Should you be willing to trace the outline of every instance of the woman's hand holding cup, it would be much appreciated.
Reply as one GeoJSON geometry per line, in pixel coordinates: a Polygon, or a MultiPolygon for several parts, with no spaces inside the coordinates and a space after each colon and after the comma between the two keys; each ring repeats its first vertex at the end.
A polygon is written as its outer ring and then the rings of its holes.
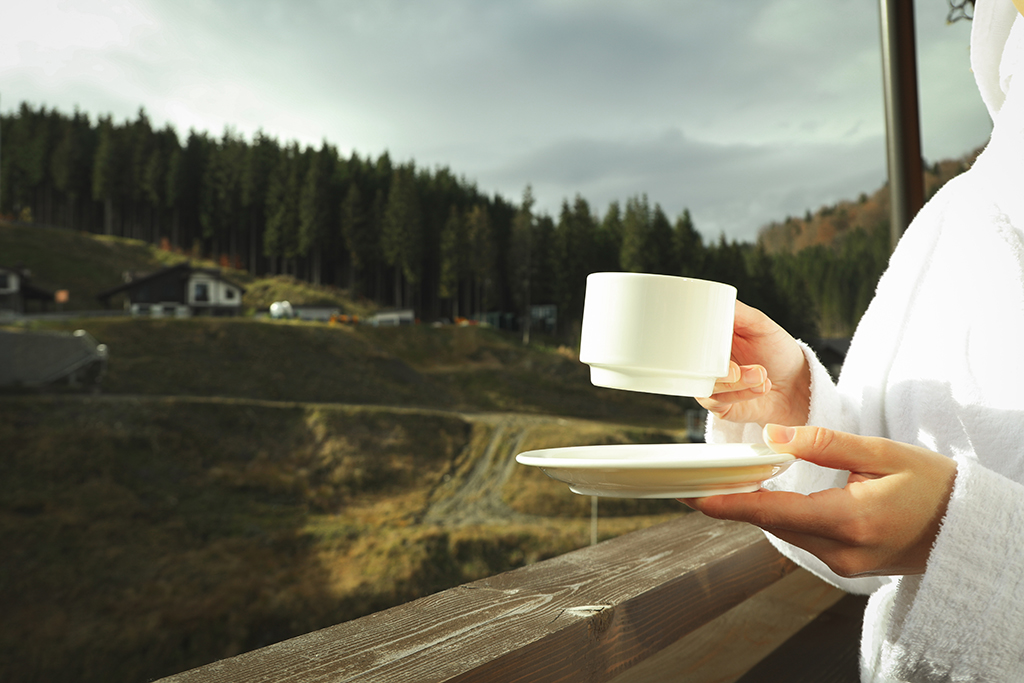
{"type": "Polygon", "coordinates": [[[792,426],[804,425],[808,417],[810,390],[810,370],[802,349],[791,335],[760,311],[737,301],[734,322],[731,358],[728,375],[716,381],[711,397],[697,399],[700,404],[720,419],[736,422],[750,422],[764,425],[770,423],[792,426]]]}
{"type": "Polygon", "coordinates": [[[593,385],[626,390],[695,397],[701,405],[723,420],[795,426],[806,424],[810,393],[810,370],[800,345],[780,326],[758,310],[736,301],[736,288],[726,284],[689,278],[651,274],[614,272],[588,275],[581,335],[580,360],[590,366],[593,385]]]}

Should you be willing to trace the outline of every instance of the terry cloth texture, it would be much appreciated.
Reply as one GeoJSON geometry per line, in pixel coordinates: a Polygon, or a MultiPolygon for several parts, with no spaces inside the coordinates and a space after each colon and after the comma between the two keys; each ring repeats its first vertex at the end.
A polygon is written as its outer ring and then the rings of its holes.
{"type": "MultiPolygon", "coordinates": [[[[917,216],[899,244],[854,337],[838,385],[833,385],[821,363],[804,347],[812,368],[810,424],[918,445],[956,459],[958,471],[949,505],[924,576],[842,580],[815,558],[770,536],[782,552],[844,590],[871,594],[865,616],[861,649],[862,681],[1024,681],[1024,21],[1009,0],[987,0],[978,4],[972,29],[972,64],[980,91],[995,123],[990,141],[972,168],[945,185],[917,216]]],[[[845,484],[847,474],[800,461],[768,486],[807,493],[845,484]]],[[[709,420],[708,442],[761,441],[760,427],[709,420]]]]}

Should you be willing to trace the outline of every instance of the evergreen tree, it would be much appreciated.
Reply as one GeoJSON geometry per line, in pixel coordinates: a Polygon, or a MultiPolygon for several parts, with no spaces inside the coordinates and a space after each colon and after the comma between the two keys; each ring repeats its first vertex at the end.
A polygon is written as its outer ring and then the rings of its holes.
{"type": "Polygon", "coordinates": [[[470,270],[472,277],[472,288],[474,292],[474,300],[471,305],[474,312],[482,313],[488,310],[492,300],[492,289],[496,282],[495,274],[496,258],[496,243],[492,225],[487,207],[480,202],[468,210],[465,222],[471,257],[470,270]]]}
{"type": "Polygon", "coordinates": [[[255,274],[263,272],[260,263],[260,258],[263,254],[262,237],[267,221],[268,190],[271,174],[279,162],[281,151],[278,141],[266,135],[261,130],[256,133],[252,142],[246,149],[241,185],[241,204],[247,229],[247,258],[249,270],[255,274]]]}
{"type": "Polygon", "coordinates": [[[72,118],[63,120],[58,142],[51,159],[51,171],[56,189],[65,196],[66,209],[64,222],[69,228],[88,229],[88,214],[83,211],[85,202],[91,198],[91,165],[94,153],[95,143],[92,126],[87,116],[76,110],[72,118]]]}
{"type": "Polygon", "coordinates": [[[622,269],[628,272],[647,272],[651,265],[651,236],[652,216],[646,194],[639,196],[635,196],[627,200],[625,212],[622,223],[622,239],[620,255],[620,262],[622,269]]]}
{"type": "Polygon", "coordinates": [[[167,186],[167,159],[163,150],[156,146],[151,151],[143,172],[142,183],[142,195],[151,208],[155,215],[156,229],[156,235],[160,234],[159,216],[161,207],[165,204],[164,196],[167,186]]]}
{"type": "Polygon", "coordinates": [[[467,238],[465,225],[462,214],[456,205],[451,205],[449,215],[441,234],[440,247],[440,257],[441,261],[438,291],[438,296],[444,299],[450,299],[452,320],[456,320],[460,316],[459,302],[460,285],[468,270],[469,255],[467,251],[467,238]]]}
{"type": "Polygon", "coordinates": [[[164,203],[164,208],[170,212],[171,222],[169,240],[172,247],[176,249],[181,247],[181,236],[180,232],[181,216],[181,208],[180,203],[183,183],[184,163],[184,154],[181,148],[171,148],[167,162],[167,168],[165,176],[164,203]]]}
{"type": "Polygon", "coordinates": [[[210,147],[201,187],[199,213],[203,239],[208,252],[216,256],[224,251],[224,244],[230,241],[234,222],[239,219],[241,199],[241,169],[239,161],[242,143],[230,130],[226,130],[219,142],[210,147]]]}
{"type": "Polygon", "coordinates": [[[722,234],[718,243],[707,250],[703,278],[711,280],[731,284],[739,289],[741,301],[749,288],[749,281],[746,261],[743,251],[743,247],[735,241],[729,242],[722,234]]]}
{"type": "Polygon", "coordinates": [[[297,270],[295,260],[299,254],[298,241],[300,178],[304,177],[302,156],[297,143],[293,142],[284,149],[280,155],[276,166],[270,176],[268,184],[266,213],[267,217],[264,239],[264,255],[280,265],[277,272],[295,275],[297,270]]]}
{"type": "Polygon", "coordinates": [[[123,152],[119,144],[118,134],[110,117],[99,119],[99,138],[94,161],[92,176],[92,199],[103,202],[104,210],[103,235],[113,235],[115,230],[115,201],[120,199],[122,192],[121,178],[123,177],[123,152]]]}
{"type": "MultiPolygon", "coordinates": [[[[446,167],[441,167],[432,172],[421,171],[418,179],[421,208],[423,219],[423,250],[421,259],[423,266],[420,290],[422,310],[433,318],[441,315],[442,298],[440,294],[443,265],[442,244],[445,228],[451,216],[451,211],[454,206],[458,214],[473,198],[473,187],[463,183],[446,167]]],[[[450,302],[445,302],[445,314],[450,315],[448,309],[450,302]]]]}
{"type": "Polygon", "coordinates": [[[513,220],[510,250],[508,259],[512,290],[512,299],[519,311],[522,329],[522,340],[525,345],[530,341],[531,313],[531,301],[530,297],[534,266],[533,257],[534,227],[533,206],[535,202],[531,188],[528,184],[524,191],[521,205],[513,220]]]}
{"type": "MultiPolygon", "coordinates": [[[[382,303],[386,300],[394,301],[394,293],[389,295],[385,280],[385,260],[383,254],[384,217],[394,169],[388,153],[384,152],[375,162],[368,158],[362,163],[357,182],[361,183],[361,195],[367,199],[372,198],[367,215],[369,224],[367,229],[373,237],[374,251],[378,258],[364,267],[370,271],[366,276],[368,290],[372,289],[374,299],[382,303]]],[[[350,166],[356,161],[354,154],[350,166]]]]}
{"type": "Polygon", "coordinates": [[[42,108],[36,113],[26,103],[22,103],[17,116],[5,129],[3,141],[5,150],[2,160],[5,185],[3,195],[4,204],[10,207],[17,218],[30,221],[40,217],[45,222],[49,220],[52,201],[52,179],[49,173],[49,160],[57,140],[57,112],[51,113],[42,108]]]}
{"type": "Polygon", "coordinates": [[[123,198],[122,212],[127,221],[124,232],[126,236],[143,240],[152,241],[150,217],[145,210],[146,201],[144,187],[144,176],[154,142],[153,130],[144,109],[140,107],[135,121],[127,124],[121,130],[122,141],[125,146],[124,153],[125,164],[122,168],[123,175],[122,184],[124,193],[123,198]]]}
{"type": "Polygon", "coordinates": [[[545,214],[536,218],[535,234],[533,249],[533,260],[535,265],[531,282],[531,300],[543,305],[557,305],[557,300],[559,263],[560,259],[557,241],[556,226],[553,219],[549,215],[545,214]]]}
{"type": "Polygon", "coordinates": [[[202,233],[196,229],[201,226],[200,213],[203,189],[202,184],[206,174],[206,169],[214,143],[205,133],[198,133],[192,130],[188,137],[175,171],[175,204],[177,208],[181,247],[189,249],[196,255],[202,255],[202,233]]]}
{"type": "Polygon", "coordinates": [[[611,272],[621,270],[620,259],[623,237],[623,227],[622,214],[619,202],[612,201],[599,226],[595,241],[596,257],[595,272],[611,272]]]}
{"type": "Polygon", "coordinates": [[[360,290],[358,283],[368,270],[376,266],[380,259],[380,243],[372,219],[372,209],[368,210],[364,205],[358,181],[350,184],[340,210],[341,232],[350,257],[349,287],[353,294],[358,294],[360,290]]]}
{"type": "Polygon", "coordinates": [[[298,251],[310,261],[311,281],[318,286],[322,281],[322,265],[323,251],[329,236],[330,226],[337,224],[336,214],[332,207],[334,198],[332,185],[337,157],[337,151],[324,142],[320,150],[312,156],[302,188],[299,210],[298,251]]]}
{"type": "Polygon", "coordinates": [[[595,254],[596,221],[585,199],[578,194],[571,208],[566,200],[563,204],[557,229],[557,250],[559,255],[558,288],[557,296],[560,321],[571,323],[581,321],[587,276],[592,270],[595,254]]]}
{"type": "Polygon", "coordinates": [[[151,234],[151,239],[155,242],[167,236],[165,218],[171,205],[167,194],[171,184],[168,177],[171,170],[171,160],[175,153],[180,153],[180,144],[175,130],[170,126],[166,126],[163,130],[155,134],[153,144],[143,172],[142,191],[148,214],[147,221],[151,234]]]}
{"type": "Polygon", "coordinates": [[[676,273],[687,277],[699,277],[703,268],[704,256],[704,247],[702,238],[699,232],[695,229],[689,209],[684,209],[682,213],[677,219],[673,233],[673,245],[672,249],[676,264],[676,273]]]}
{"type": "MultiPolygon", "coordinates": [[[[395,306],[403,306],[402,289],[410,288],[418,284],[421,272],[422,236],[422,219],[413,166],[409,165],[395,169],[384,215],[382,238],[382,249],[385,262],[394,269],[395,282],[395,306]]],[[[408,293],[404,298],[406,305],[410,304],[408,293]]]]}
{"type": "Polygon", "coordinates": [[[648,235],[648,243],[645,250],[646,256],[646,272],[669,275],[678,274],[678,264],[674,256],[673,239],[673,230],[670,222],[660,206],[656,203],[651,218],[650,229],[648,235]]]}
{"type": "Polygon", "coordinates": [[[802,288],[792,289],[786,288],[780,283],[774,261],[762,247],[749,248],[746,261],[747,275],[743,301],[747,304],[759,309],[779,324],[791,334],[810,343],[818,338],[819,332],[814,307],[806,290],[802,288]]]}

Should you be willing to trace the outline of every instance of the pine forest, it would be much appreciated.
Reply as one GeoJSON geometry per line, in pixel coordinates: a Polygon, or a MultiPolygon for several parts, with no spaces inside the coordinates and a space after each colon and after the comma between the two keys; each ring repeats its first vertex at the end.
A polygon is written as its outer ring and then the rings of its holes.
{"type": "MultiPolygon", "coordinates": [[[[534,305],[555,305],[557,312],[556,336],[573,342],[581,316],[587,273],[617,270],[700,277],[735,284],[740,299],[763,310],[803,339],[849,336],[866,306],[889,256],[887,189],[762,227],[756,243],[704,239],[687,210],[673,219],[643,194],[610,203],[601,214],[581,196],[564,200],[557,217],[536,212],[528,184],[518,201],[486,194],[448,168],[420,169],[413,161],[397,162],[385,152],[375,159],[353,153],[346,159],[326,140],[317,148],[278,140],[261,132],[248,140],[228,129],[219,137],[192,130],[183,140],[173,128],[155,129],[141,108],[134,120],[121,122],[76,111],[70,115],[23,102],[17,112],[0,117],[0,214],[19,221],[142,240],[259,275],[288,275],[312,283],[338,286],[381,307],[413,308],[421,321],[463,318],[486,319],[516,330],[534,305]]],[[[929,192],[968,166],[968,159],[933,165],[928,172],[929,192]]]]}

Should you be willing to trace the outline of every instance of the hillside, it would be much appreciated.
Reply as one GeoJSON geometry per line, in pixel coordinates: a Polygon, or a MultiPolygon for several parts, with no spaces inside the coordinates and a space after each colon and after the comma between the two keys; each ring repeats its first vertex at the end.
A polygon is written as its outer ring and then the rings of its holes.
{"type": "MultiPolygon", "coordinates": [[[[889,185],[885,185],[870,195],[862,193],[858,199],[841,201],[833,205],[824,206],[812,213],[809,209],[803,217],[788,217],[780,222],[774,222],[760,229],[757,242],[770,254],[786,253],[793,254],[805,249],[817,246],[833,247],[858,229],[870,234],[881,225],[888,229],[890,206],[889,185]]],[[[945,183],[969,168],[981,150],[981,147],[959,159],[943,160],[925,168],[925,196],[930,197],[945,183]]]]}
{"type": "MultiPolygon", "coordinates": [[[[85,329],[109,348],[109,363],[100,394],[9,393],[0,399],[0,544],[9,550],[9,562],[0,563],[0,600],[6,615],[0,631],[0,680],[141,681],[163,676],[378,610],[431,592],[575,549],[590,541],[590,501],[512,459],[521,450],[561,445],[683,440],[684,400],[594,388],[571,351],[537,344],[525,348],[517,338],[479,326],[381,328],[273,321],[265,318],[134,319],[122,316],[26,322],[9,329],[85,329]]],[[[151,269],[170,256],[145,244],[55,230],[0,227],[2,245],[23,245],[19,257],[45,287],[96,288],[125,269],[151,269]]],[[[600,538],[612,537],[684,512],[675,501],[601,501],[600,538]]],[[[350,304],[339,290],[321,288],[335,302],[350,304]]],[[[95,305],[84,295],[71,302],[85,310],[95,305]]]]}
{"type": "MultiPolygon", "coordinates": [[[[583,368],[554,350],[524,350],[495,332],[476,328],[357,330],[319,325],[230,320],[143,321],[121,318],[68,321],[68,327],[86,326],[111,346],[110,372],[101,395],[9,395],[0,399],[0,544],[13,551],[0,568],[0,601],[8,614],[0,631],[0,680],[139,681],[167,675],[586,545],[590,537],[590,501],[512,459],[522,449],[578,444],[684,440],[678,403],[656,397],[622,395],[588,386],[583,368]],[[414,366],[387,350],[423,349],[423,338],[437,347],[414,366]],[[276,345],[287,361],[260,363],[256,347],[276,345]],[[575,413],[603,419],[588,420],[566,417],[575,413]],[[176,384],[185,395],[167,396],[176,384]]],[[[601,539],[644,527],[685,511],[674,500],[601,502],[601,539]]]]}
{"type": "MultiPolygon", "coordinates": [[[[312,285],[288,276],[254,277],[245,271],[225,268],[214,262],[137,239],[113,237],[62,229],[0,221],[0,266],[28,268],[34,285],[50,291],[64,289],[69,291],[69,301],[61,307],[63,311],[91,311],[101,308],[95,294],[121,284],[125,272],[144,273],[189,260],[200,266],[221,269],[228,278],[244,287],[243,308],[247,311],[266,310],[274,300],[288,300],[297,305],[334,306],[363,316],[373,308],[368,302],[351,300],[342,290],[333,287],[312,285]]],[[[120,298],[111,303],[120,304],[120,298]]]]}
{"type": "Polygon", "coordinates": [[[588,368],[567,351],[536,345],[525,348],[514,336],[479,326],[407,327],[336,326],[246,318],[139,319],[119,318],[86,318],[32,323],[32,329],[85,330],[109,348],[108,368],[101,387],[104,394],[249,398],[261,400],[441,408],[456,411],[510,411],[679,427],[686,407],[697,407],[689,400],[607,390],[590,385],[588,368]]]}
{"type": "MultiPolygon", "coordinates": [[[[756,250],[757,258],[766,264],[777,287],[788,296],[787,308],[803,311],[813,318],[817,338],[849,338],[874,295],[878,281],[887,267],[891,251],[889,187],[884,186],[871,195],[863,194],[855,201],[842,201],[805,214],[803,218],[789,217],[783,221],[767,225],[760,231],[756,250]]],[[[980,149],[960,159],[939,162],[926,168],[925,193],[928,198],[952,178],[969,168],[980,149]]]]}
{"type": "MultiPolygon", "coordinates": [[[[589,541],[589,502],[536,472],[525,472],[509,460],[516,450],[544,445],[673,438],[670,434],[554,418],[488,414],[469,416],[437,411],[270,403],[248,400],[109,397],[25,397],[0,399],[0,479],[0,538],[8,560],[0,564],[0,602],[6,610],[0,633],[0,680],[141,681],[163,676],[391,606],[428,593],[568,551],[589,541]],[[499,473],[480,473],[478,463],[485,452],[502,465],[499,473]]],[[[635,501],[602,503],[602,539],[681,514],[673,500],[638,506],[635,501]]]]}

